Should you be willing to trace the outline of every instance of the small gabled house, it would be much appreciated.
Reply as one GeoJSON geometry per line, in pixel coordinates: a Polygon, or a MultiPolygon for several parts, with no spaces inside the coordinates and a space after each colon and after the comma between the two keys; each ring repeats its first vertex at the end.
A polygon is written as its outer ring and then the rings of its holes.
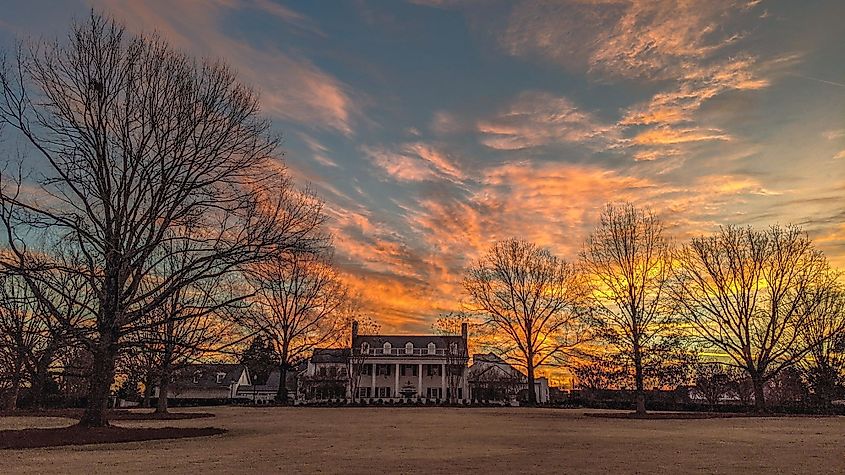
{"type": "MultiPolygon", "coordinates": [[[[268,404],[275,401],[278,392],[280,381],[280,371],[277,368],[270,373],[265,384],[249,385],[239,386],[236,395],[237,399],[241,400],[245,400],[255,404],[268,404]]],[[[305,371],[305,363],[301,362],[293,368],[287,371],[287,379],[286,386],[289,398],[294,397],[299,375],[305,371]]]]}
{"type": "MultiPolygon", "coordinates": [[[[511,403],[527,400],[528,382],[527,376],[522,372],[491,352],[487,354],[474,354],[473,362],[468,371],[468,383],[471,401],[491,401],[511,403]]],[[[535,378],[534,389],[538,403],[544,404],[549,401],[549,387],[547,377],[535,378]]]]}
{"type": "MultiPolygon", "coordinates": [[[[236,398],[239,387],[251,384],[248,370],[245,366],[238,364],[193,364],[180,369],[174,376],[174,381],[170,384],[167,396],[171,401],[198,404],[214,404],[228,402],[236,398]]],[[[160,397],[159,388],[155,388],[153,397],[160,397]]]]}

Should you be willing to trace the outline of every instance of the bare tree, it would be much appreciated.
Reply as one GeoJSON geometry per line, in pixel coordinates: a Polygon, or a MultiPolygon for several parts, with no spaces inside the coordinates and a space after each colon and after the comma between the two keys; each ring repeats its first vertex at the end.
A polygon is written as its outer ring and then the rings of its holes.
{"type": "MultiPolygon", "coordinates": [[[[158,306],[153,308],[147,316],[136,321],[129,328],[133,329],[130,337],[137,340],[154,375],[159,392],[156,408],[156,413],[168,413],[168,391],[173,375],[186,366],[207,354],[217,352],[230,345],[228,338],[233,332],[233,322],[225,317],[233,307],[237,308],[243,304],[244,291],[239,291],[231,276],[222,276],[217,279],[204,279],[181,288],[158,306]]],[[[157,285],[158,280],[177,273],[194,258],[193,239],[167,241],[156,251],[158,266],[150,282],[144,283],[145,287],[157,285]]],[[[178,229],[178,234],[186,236],[194,236],[202,232],[198,230],[178,229]]]]}
{"type": "Polygon", "coordinates": [[[840,285],[822,289],[822,293],[815,298],[806,300],[812,303],[817,303],[808,313],[809,317],[801,329],[802,344],[811,348],[806,357],[799,362],[817,403],[828,408],[834,399],[845,396],[845,289],[840,285]]]}
{"type": "Polygon", "coordinates": [[[358,332],[362,335],[374,335],[378,334],[381,328],[380,324],[371,317],[361,316],[356,316],[352,321],[350,326],[351,334],[347,336],[350,343],[350,355],[348,361],[348,382],[351,399],[351,402],[356,403],[358,396],[358,391],[364,371],[365,363],[369,356],[360,348],[355,346],[355,333],[358,332]]]}
{"type": "Polygon", "coordinates": [[[714,362],[702,362],[695,366],[694,384],[697,390],[712,408],[714,408],[719,405],[723,397],[730,392],[732,384],[732,376],[727,365],[714,362]]]}
{"type": "Polygon", "coordinates": [[[581,327],[578,309],[583,297],[581,279],[574,266],[554,256],[548,251],[528,242],[512,239],[496,243],[480,260],[467,270],[463,285],[469,297],[473,312],[483,316],[487,322],[500,336],[500,353],[528,374],[528,405],[536,405],[535,382],[535,369],[565,355],[583,340],[584,334],[581,327]]]}
{"type": "Polygon", "coordinates": [[[802,339],[803,331],[816,308],[821,304],[820,296],[834,283],[825,258],[799,228],[774,226],[764,231],[728,225],[712,236],[695,238],[678,253],[674,270],[674,284],[670,287],[673,299],[700,340],[728,355],[737,366],[745,370],[753,383],[756,410],[765,411],[764,385],[781,370],[798,362],[820,343],[802,339]]]}
{"type": "Polygon", "coordinates": [[[349,292],[326,257],[309,253],[297,253],[255,265],[247,277],[255,292],[250,309],[244,313],[240,323],[252,330],[261,332],[273,342],[280,362],[280,384],[276,399],[283,404],[287,403],[286,375],[290,368],[316,348],[335,344],[341,340],[347,322],[341,314],[349,292]]]}
{"type": "Polygon", "coordinates": [[[585,353],[578,359],[577,363],[570,366],[571,370],[576,378],[577,383],[576,387],[582,390],[586,390],[589,397],[592,397],[595,391],[614,390],[623,389],[630,378],[624,369],[611,359],[600,353],[585,353]]]}
{"type": "MultiPolygon", "coordinates": [[[[38,273],[46,266],[83,277],[94,300],[81,340],[94,357],[87,405],[80,426],[107,426],[106,409],[121,343],[133,325],[187,286],[220,278],[273,254],[308,247],[312,229],[323,220],[313,202],[299,199],[286,174],[269,159],[278,144],[267,121],[260,117],[257,95],[237,82],[233,71],[219,62],[197,61],[173,50],[158,37],[133,36],[113,21],[93,13],[88,21],[73,25],[67,43],[43,42],[17,49],[13,63],[0,66],[0,122],[16,132],[32,147],[27,162],[40,162],[44,177],[27,182],[23,173],[0,175],[0,212],[9,251],[0,257],[0,265],[22,276],[53,319],[68,321],[42,292],[38,273]],[[156,285],[145,287],[158,268],[156,251],[166,242],[191,240],[191,256],[179,272],[159,278],[156,285]],[[80,258],[75,267],[65,267],[36,255],[28,244],[36,239],[46,243],[66,242],[80,258]],[[188,224],[203,233],[186,237],[172,231],[188,224]]],[[[50,286],[51,292],[63,293],[63,289],[50,286]]]]}
{"type": "Polygon", "coordinates": [[[0,389],[4,389],[3,410],[15,410],[21,387],[28,375],[33,375],[35,354],[49,336],[42,319],[38,317],[37,301],[32,295],[25,283],[12,274],[0,275],[0,389]]]}
{"type": "Polygon", "coordinates": [[[663,234],[663,225],[652,212],[635,208],[631,203],[619,205],[607,204],[601,215],[599,225],[588,239],[581,255],[582,264],[589,278],[594,327],[598,336],[615,352],[632,363],[636,397],[636,411],[641,414],[646,412],[644,387],[646,376],[645,366],[659,366],[662,359],[678,346],[677,322],[665,304],[666,290],[671,264],[671,248],[663,234]]]}

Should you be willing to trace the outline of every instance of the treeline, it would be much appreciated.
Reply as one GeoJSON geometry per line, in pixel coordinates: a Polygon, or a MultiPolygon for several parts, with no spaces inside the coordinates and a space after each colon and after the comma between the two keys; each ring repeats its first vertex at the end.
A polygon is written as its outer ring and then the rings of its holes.
{"type": "Polygon", "coordinates": [[[840,272],[831,268],[825,257],[800,228],[775,226],[764,229],[725,225],[715,233],[676,243],[667,238],[662,221],[652,212],[627,204],[607,204],[598,224],[583,245],[577,262],[567,262],[533,243],[512,239],[497,243],[468,270],[463,283],[469,298],[462,317],[475,322],[476,334],[487,335],[487,345],[525,369],[531,387],[539,366],[568,366],[577,377],[580,388],[595,390],[616,389],[634,390],[636,411],[646,412],[645,392],[649,389],[673,389],[682,385],[695,385],[704,398],[714,404],[728,394],[764,412],[767,394],[774,394],[785,380],[800,381],[808,400],[823,407],[845,396],[845,294],[840,272]]]}
{"type": "MultiPolygon", "coordinates": [[[[182,366],[209,357],[230,357],[259,333],[273,349],[282,373],[315,346],[332,346],[356,311],[355,300],[332,267],[331,241],[324,229],[322,202],[310,191],[297,189],[276,155],[279,139],[259,113],[258,95],[239,82],[231,69],[220,62],[194,59],[178,52],[157,36],[132,35],[112,20],[93,13],[86,21],[74,24],[66,41],[23,43],[0,61],[0,126],[5,137],[20,140],[20,156],[9,160],[0,175],[0,217],[4,246],[0,254],[0,390],[7,410],[20,401],[37,407],[49,404],[49,394],[74,395],[87,404],[80,426],[107,426],[109,399],[120,384],[125,392],[157,386],[164,392],[182,366]]],[[[167,411],[167,397],[158,398],[158,411],[167,411]]]]}

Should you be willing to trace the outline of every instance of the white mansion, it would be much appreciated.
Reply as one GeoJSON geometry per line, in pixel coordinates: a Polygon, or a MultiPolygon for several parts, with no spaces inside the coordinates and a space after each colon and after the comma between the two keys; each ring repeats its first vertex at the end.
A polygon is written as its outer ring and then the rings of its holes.
{"type": "MultiPolygon", "coordinates": [[[[469,366],[467,323],[462,324],[460,335],[453,336],[435,335],[359,335],[357,322],[353,322],[350,349],[317,349],[297,381],[297,399],[304,403],[329,399],[345,399],[392,402],[409,399],[457,403],[476,401],[513,401],[524,398],[527,392],[527,378],[518,370],[493,354],[473,355],[473,366],[469,366]]],[[[550,398],[547,378],[537,378],[534,388],[538,402],[545,403],[550,398]]]]}
{"type": "Polygon", "coordinates": [[[422,398],[438,400],[461,401],[468,394],[466,377],[467,361],[467,325],[463,323],[461,336],[426,335],[422,336],[369,335],[358,335],[357,323],[353,323],[350,362],[352,383],[349,388],[359,398],[422,398]]]}

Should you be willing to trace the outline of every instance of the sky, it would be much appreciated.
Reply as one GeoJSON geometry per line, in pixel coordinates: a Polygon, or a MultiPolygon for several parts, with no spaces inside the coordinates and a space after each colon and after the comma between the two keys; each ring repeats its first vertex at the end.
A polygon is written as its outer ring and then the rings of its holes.
{"type": "Polygon", "coordinates": [[[454,0],[281,2],[273,0],[143,1],[0,1],[0,48],[8,48],[18,39],[65,36],[71,18],[84,18],[92,8],[113,16],[135,32],[158,32],[177,48],[195,56],[222,59],[236,69],[241,80],[259,91],[262,110],[284,139],[278,154],[301,186],[310,186],[325,200],[337,262],[348,284],[363,297],[366,312],[380,322],[384,331],[400,333],[428,332],[439,314],[462,309],[462,271],[496,241],[514,236],[536,242],[573,261],[607,201],[629,201],[656,212],[679,243],[731,223],[763,227],[777,223],[802,225],[835,266],[845,269],[845,27],[845,1],[741,1],[581,0],[539,1],[454,0]]]}

